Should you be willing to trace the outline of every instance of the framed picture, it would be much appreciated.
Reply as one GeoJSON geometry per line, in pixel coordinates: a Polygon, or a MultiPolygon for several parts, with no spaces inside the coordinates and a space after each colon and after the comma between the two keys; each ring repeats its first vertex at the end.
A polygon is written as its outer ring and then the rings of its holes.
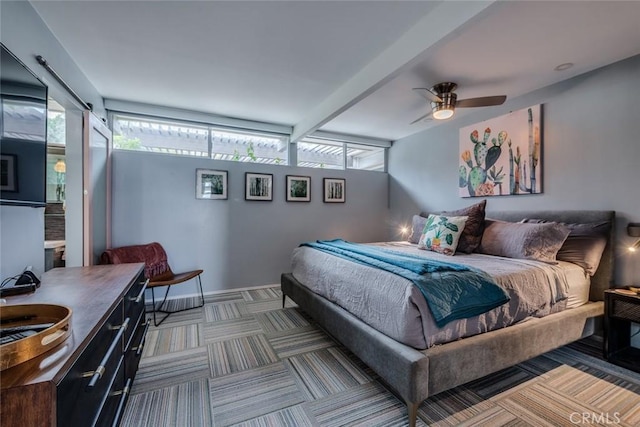
{"type": "Polygon", "coordinates": [[[267,174],[247,173],[245,174],[245,200],[264,201],[272,201],[273,196],[272,192],[273,184],[273,174],[267,174]]]}
{"type": "Polygon", "coordinates": [[[346,180],[337,178],[323,178],[324,196],[324,203],[344,203],[346,199],[346,180]]]}
{"type": "Polygon", "coordinates": [[[459,143],[460,155],[458,160],[459,197],[479,197],[536,194],[542,193],[542,169],[543,165],[542,148],[542,134],[541,105],[539,104],[461,128],[459,135],[459,143]]]}
{"type": "Polygon", "coordinates": [[[12,154],[2,154],[0,157],[0,190],[8,192],[18,192],[17,164],[17,156],[12,154]]]}
{"type": "Polygon", "coordinates": [[[227,180],[227,171],[203,169],[196,169],[196,199],[228,199],[227,191],[228,187],[227,180]]]}
{"type": "Polygon", "coordinates": [[[300,176],[286,175],[286,192],[287,190],[286,201],[289,202],[310,202],[310,184],[311,178],[308,176],[300,176]]]}

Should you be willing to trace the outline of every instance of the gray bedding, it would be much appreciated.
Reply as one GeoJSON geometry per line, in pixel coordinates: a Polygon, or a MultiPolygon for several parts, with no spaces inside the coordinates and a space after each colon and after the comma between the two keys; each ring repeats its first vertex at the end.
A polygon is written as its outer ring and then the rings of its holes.
{"type": "Polygon", "coordinates": [[[537,261],[505,258],[479,254],[459,255],[452,257],[417,249],[417,245],[401,242],[376,244],[395,250],[478,268],[490,274],[509,295],[511,299],[509,303],[481,315],[451,322],[440,329],[436,326],[422,294],[411,282],[399,276],[306,247],[295,248],[292,259],[292,273],[295,278],[314,292],[339,305],[366,323],[397,341],[418,349],[422,349],[511,325],[531,317],[540,317],[566,309],[569,290],[568,276],[584,277],[584,271],[576,265],[564,262],[553,265],[537,261]]]}

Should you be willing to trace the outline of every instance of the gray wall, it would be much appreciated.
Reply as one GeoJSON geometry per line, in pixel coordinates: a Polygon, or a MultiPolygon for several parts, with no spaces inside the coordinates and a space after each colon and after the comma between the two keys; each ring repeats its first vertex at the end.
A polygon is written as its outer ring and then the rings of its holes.
{"type": "MultiPolygon", "coordinates": [[[[104,116],[104,106],[100,95],[46,26],[28,1],[4,2],[0,3],[0,41],[49,86],[49,95],[64,106],[67,110],[67,216],[67,265],[80,265],[82,250],[82,191],[81,176],[81,161],[82,124],[80,111],[77,104],[51,75],[36,62],[35,55],[42,55],[85,101],[93,103],[96,111],[99,115],[104,116]],[[70,225],[69,219],[74,220],[70,225]]],[[[44,209],[23,208],[10,206],[0,206],[0,213],[2,221],[0,227],[1,242],[0,251],[0,277],[4,278],[21,272],[25,266],[32,265],[39,276],[44,270],[44,209]]]]}
{"type": "Polygon", "coordinates": [[[35,273],[39,276],[44,270],[44,208],[37,208],[13,206],[0,206],[0,280],[17,275],[27,266],[32,266],[35,273]]]}
{"type": "MultiPolygon", "coordinates": [[[[290,252],[301,242],[318,239],[342,238],[359,242],[382,241],[388,236],[388,177],[386,173],[353,170],[337,171],[219,161],[142,152],[116,151],[113,156],[113,247],[159,241],[166,249],[172,270],[177,271],[199,268],[204,269],[203,284],[204,292],[277,283],[281,273],[290,271],[290,252]],[[229,183],[228,200],[199,200],[195,198],[195,184],[196,168],[227,170],[229,183]],[[272,202],[244,201],[245,173],[247,172],[274,174],[274,198],[272,202]],[[285,202],[285,178],[287,174],[311,176],[311,203],[285,202]],[[346,177],[346,204],[325,204],[322,200],[322,177],[346,177]]],[[[176,287],[172,295],[195,293],[195,284],[176,287]]]]}
{"type": "Polygon", "coordinates": [[[640,221],[640,55],[632,58],[514,99],[499,107],[480,109],[469,115],[395,142],[389,153],[391,219],[399,223],[410,223],[411,216],[422,210],[454,209],[474,203],[480,199],[458,197],[458,184],[459,128],[539,103],[543,104],[543,194],[537,195],[492,197],[488,199],[487,210],[564,209],[600,209],[615,210],[617,214],[617,240],[616,275],[617,283],[627,285],[640,283],[640,257],[631,255],[624,248],[634,240],[627,236],[625,229],[629,221],[640,221]]]}
{"type": "Polygon", "coordinates": [[[1,1],[0,6],[0,33],[2,43],[20,59],[51,88],[63,91],[62,87],[35,59],[36,55],[42,55],[56,71],[74,90],[86,102],[94,104],[94,112],[101,117],[105,117],[104,103],[102,97],[51,32],[28,1],[1,1]]]}

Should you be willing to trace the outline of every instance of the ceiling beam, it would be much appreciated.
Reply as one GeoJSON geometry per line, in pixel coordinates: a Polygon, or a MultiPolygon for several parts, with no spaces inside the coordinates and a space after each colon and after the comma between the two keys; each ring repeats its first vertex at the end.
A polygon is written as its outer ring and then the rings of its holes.
{"type": "Polygon", "coordinates": [[[423,54],[429,49],[445,38],[453,34],[462,26],[496,2],[494,1],[443,1],[431,11],[390,46],[313,109],[310,113],[294,126],[290,142],[297,142],[309,134],[313,132],[352,106],[372,93],[402,72],[408,69],[420,61],[423,54]]]}

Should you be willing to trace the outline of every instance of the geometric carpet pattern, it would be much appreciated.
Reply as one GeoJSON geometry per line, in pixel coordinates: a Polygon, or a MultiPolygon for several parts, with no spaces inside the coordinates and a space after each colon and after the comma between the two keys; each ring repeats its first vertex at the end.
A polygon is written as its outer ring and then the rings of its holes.
{"type": "MultiPolygon", "coordinates": [[[[345,348],[334,341],[288,298],[285,309],[281,307],[281,294],[279,286],[254,290],[230,292],[206,297],[204,307],[172,315],[159,327],[150,326],[139,368],[121,424],[126,427],[135,426],[244,426],[248,427],[273,426],[404,426],[408,424],[405,405],[381,382],[376,374],[345,348]]],[[[599,348],[592,354],[572,344],[497,373],[431,397],[420,405],[418,412],[418,426],[558,426],[597,425],[635,427],[640,426],[640,375],[605,362],[598,357],[599,348]]],[[[174,307],[188,306],[197,300],[171,300],[174,307]]]]}

